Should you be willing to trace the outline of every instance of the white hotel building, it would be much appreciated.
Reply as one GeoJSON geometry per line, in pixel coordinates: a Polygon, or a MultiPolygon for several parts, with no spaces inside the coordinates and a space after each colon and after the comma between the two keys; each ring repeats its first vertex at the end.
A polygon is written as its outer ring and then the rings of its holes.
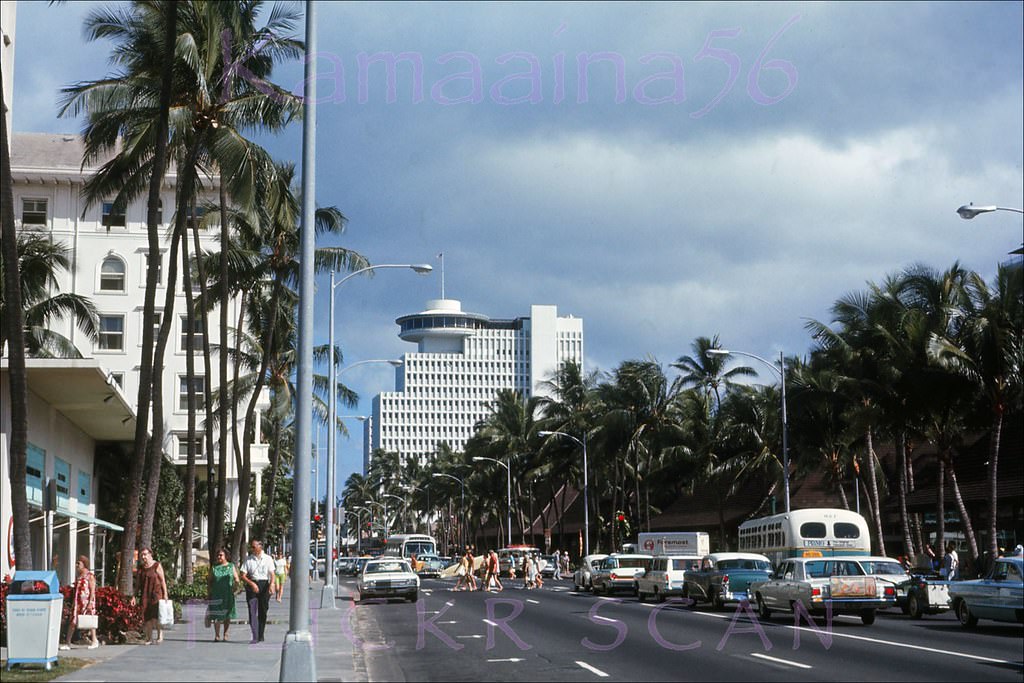
{"type": "Polygon", "coordinates": [[[544,393],[542,383],[552,378],[558,367],[567,360],[583,364],[583,320],[570,316],[559,317],[556,305],[532,305],[529,316],[510,319],[491,319],[486,316],[462,311],[460,301],[449,299],[427,301],[427,310],[398,318],[401,339],[417,343],[417,351],[403,355],[404,365],[396,370],[396,391],[380,393],[373,401],[372,448],[400,454],[403,458],[415,456],[425,463],[444,441],[455,451],[463,450],[477,423],[487,417],[500,389],[517,390],[526,398],[544,393]]]}
{"type": "MultiPolygon", "coordinates": [[[[143,329],[146,324],[159,325],[163,314],[170,254],[166,241],[161,250],[161,274],[156,299],[156,320],[146,321],[143,315],[148,248],[145,196],[132,202],[123,213],[113,213],[112,199],[86,206],[81,196],[83,184],[103,160],[82,169],[83,143],[78,135],[13,133],[11,151],[15,221],[19,230],[38,230],[68,248],[72,268],[58,275],[57,292],[77,293],[91,299],[100,315],[100,337],[94,344],[68,319],[57,322],[54,329],[73,342],[84,359],[29,359],[28,495],[33,512],[33,546],[38,566],[43,565],[41,512],[42,491],[48,479],[58,480],[58,522],[53,551],[61,557],[60,576],[65,583],[73,573],[75,555],[95,553],[94,543],[87,553],[75,539],[83,526],[96,527],[94,448],[105,442],[129,451],[133,444],[143,329]],[[80,379],[69,372],[84,373],[80,379]]],[[[176,466],[184,467],[187,457],[187,328],[179,251],[177,284],[171,334],[164,359],[163,399],[166,434],[162,453],[176,466]]],[[[206,459],[202,432],[205,419],[203,385],[208,380],[216,392],[218,359],[212,358],[213,377],[205,378],[201,346],[195,354],[197,413],[197,478],[206,479],[206,459]]],[[[175,206],[175,174],[167,174],[161,193],[161,235],[165,234],[175,206]]],[[[229,444],[227,513],[233,521],[238,504],[236,462],[229,444]]],[[[268,444],[252,444],[252,467],[259,492],[261,470],[268,464],[268,444]]],[[[202,249],[219,252],[219,225],[200,228],[202,249]]],[[[9,410],[1,409],[4,424],[0,434],[0,459],[6,467],[9,410]]],[[[3,468],[4,533],[10,517],[7,467],[3,468]]],[[[211,344],[219,339],[219,306],[209,314],[211,344]]],[[[197,520],[198,546],[206,545],[206,519],[197,520]]],[[[238,322],[239,300],[231,301],[228,314],[232,326],[238,322]]],[[[216,178],[204,180],[206,196],[216,198],[216,178]]],[[[259,409],[269,405],[264,391],[259,409]]],[[[197,329],[197,345],[204,330],[197,329]]],[[[2,383],[6,398],[6,375],[2,383]]]]}

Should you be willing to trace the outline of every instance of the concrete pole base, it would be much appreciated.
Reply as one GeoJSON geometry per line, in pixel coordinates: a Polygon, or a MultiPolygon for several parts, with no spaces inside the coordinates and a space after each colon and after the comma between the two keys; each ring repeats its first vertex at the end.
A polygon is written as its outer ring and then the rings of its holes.
{"type": "Polygon", "coordinates": [[[329,583],[325,583],[322,587],[320,609],[328,608],[326,609],[337,609],[335,601],[335,587],[329,583]]]}
{"type": "Polygon", "coordinates": [[[315,682],[317,679],[312,635],[310,631],[300,631],[298,632],[289,632],[284,640],[279,679],[280,682],[315,682]]]}

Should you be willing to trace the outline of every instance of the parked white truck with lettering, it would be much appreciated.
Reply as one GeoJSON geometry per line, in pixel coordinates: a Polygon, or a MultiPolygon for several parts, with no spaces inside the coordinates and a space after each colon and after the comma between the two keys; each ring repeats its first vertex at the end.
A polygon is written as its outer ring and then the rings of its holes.
{"type": "Polygon", "coordinates": [[[710,554],[710,541],[708,532],[639,532],[634,552],[656,555],[667,555],[701,557],[710,554]]]}

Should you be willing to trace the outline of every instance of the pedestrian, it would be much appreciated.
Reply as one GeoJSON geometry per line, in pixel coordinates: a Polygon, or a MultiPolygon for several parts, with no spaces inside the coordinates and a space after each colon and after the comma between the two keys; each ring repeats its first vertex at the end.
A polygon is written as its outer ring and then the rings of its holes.
{"type": "Polygon", "coordinates": [[[473,546],[467,546],[466,552],[467,566],[468,590],[475,591],[478,589],[475,573],[476,569],[475,565],[476,561],[472,551],[473,550],[473,546]]]}
{"type": "Polygon", "coordinates": [[[485,566],[485,578],[481,590],[490,591],[492,581],[496,584],[498,593],[503,590],[499,575],[499,564],[496,551],[492,549],[488,553],[484,560],[485,566]]]}
{"type": "Polygon", "coordinates": [[[555,580],[561,580],[561,557],[560,552],[556,549],[553,556],[553,565],[554,563],[552,579],[555,580]]]}
{"type": "Polygon", "coordinates": [[[244,580],[246,584],[246,601],[248,606],[249,620],[252,636],[251,643],[263,642],[271,591],[274,585],[275,565],[273,560],[267,555],[263,553],[262,543],[255,539],[250,542],[251,553],[244,564],[244,580]]]}
{"type": "Polygon", "coordinates": [[[524,556],[524,588],[528,590],[535,588],[536,576],[537,575],[536,566],[534,559],[529,553],[524,556]]]}
{"type": "Polygon", "coordinates": [[[282,603],[283,587],[288,569],[288,563],[284,556],[282,551],[278,549],[275,560],[276,599],[278,603],[282,603]]]}
{"type": "Polygon", "coordinates": [[[959,565],[960,565],[958,555],[955,549],[955,543],[951,542],[946,543],[946,553],[943,559],[943,565],[939,575],[945,580],[954,581],[959,579],[960,575],[959,565]]]}
{"type": "Polygon", "coordinates": [[[539,555],[535,554],[530,557],[533,561],[534,571],[533,584],[535,588],[541,588],[543,585],[543,581],[541,569],[541,559],[539,555]]]}
{"type": "Polygon", "coordinates": [[[456,569],[457,582],[453,589],[455,591],[460,591],[468,589],[470,574],[470,570],[468,556],[468,547],[465,553],[460,557],[457,570],[456,569]]]}
{"type": "Polygon", "coordinates": [[[1024,545],[1018,544],[1014,547],[1013,556],[1018,557],[1024,557],[1024,545]]]}
{"type": "MultiPolygon", "coordinates": [[[[77,577],[74,584],[74,591],[72,609],[67,631],[66,644],[60,646],[60,650],[70,650],[73,635],[83,616],[92,616],[98,625],[98,614],[96,606],[96,584],[94,575],[89,569],[89,559],[83,555],[78,558],[76,565],[77,577]]],[[[91,642],[87,649],[94,649],[98,647],[97,628],[83,629],[91,633],[91,642]]]]}
{"type": "Polygon", "coordinates": [[[562,566],[562,574],[568,578],[570,573],[570,559],[569,554],[567,550],[564,550],[561,558],[562,566]]]}
{"type": "Polygon", "coordinates": [[[163,642],[162,626],[160,622],[159,608],[160,600],[168,600],[168,592],[164,573],[161,564],[154,559],[151,548],[145,547],[138,552],[142,565],[139,572],[139,579],[141,594],[141,607],[143,615],[143,634],[145,638],[144,645],[159,644],[163,642]],[[157,633],[157,638],[153,640],[152,635],[153,628],[157,633]]]}
{"type": "Polygon", "coordinates": [[[214,628],[215,636],[214,641],[228,641],[228,631],[231,621],[237,617],[235,594],[236,587],[240,585],[241,581],[238,571],[234,564],[230,562],[227,548],[223,548],[216,552],[215,564],[211,568],[208,580],[208,594],[209,600],[208,617],[214,628]]]}

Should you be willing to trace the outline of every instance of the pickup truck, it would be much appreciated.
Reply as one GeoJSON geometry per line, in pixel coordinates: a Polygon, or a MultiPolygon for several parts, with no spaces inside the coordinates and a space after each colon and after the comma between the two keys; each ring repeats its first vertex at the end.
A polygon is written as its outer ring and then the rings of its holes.
{"type": "Polygon", "coordinates": [[[749,599],[748,591],[751,583],[767,581],[771,573],[771,562],[766,556],[750,553],[722,552],[708,555],[704,557],[697,571],[687,571],[684,576],[685,588],[685,595],[696,602],[710,602],[715,609],[722,609],[726,603],[737,603],[749,599]]]}

